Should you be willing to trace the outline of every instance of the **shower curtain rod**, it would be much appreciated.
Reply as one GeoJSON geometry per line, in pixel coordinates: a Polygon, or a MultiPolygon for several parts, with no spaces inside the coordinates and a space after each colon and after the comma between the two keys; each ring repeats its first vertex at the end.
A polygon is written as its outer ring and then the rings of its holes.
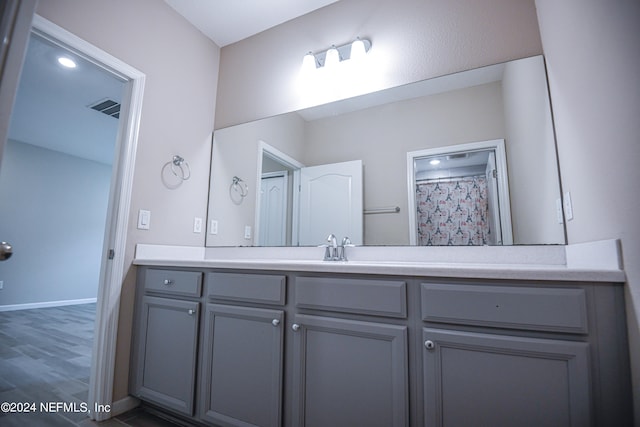
{"type": "Polygon", "coordinates": [[[474,178],[483,177],[486,175],[482,174],[477,174],[475,175],[465,175],[449,177],[438,178],[426,179],[416,180],[416,184],[428,182],[442,182],[454,180],[462,178],[474,178]]]}

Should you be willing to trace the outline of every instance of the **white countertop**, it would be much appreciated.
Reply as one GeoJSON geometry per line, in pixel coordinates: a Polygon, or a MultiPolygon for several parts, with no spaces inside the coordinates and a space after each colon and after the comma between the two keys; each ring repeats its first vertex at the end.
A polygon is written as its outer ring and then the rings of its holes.
{"type": "Polygon", "coordinates": [[[371,274],[434,277],[496,279],[582,281],[616,283],[625,282],[625,274],[621,267],[619,242],[614,240],[564,246],[524,246],[472,248],[466,247],[427,248],[419,247],[363,247],[349,248],[349,261],[322,261],[323,248],[210,248],[152,245],[137,245],[134,264],[150,266],[263,270],[310,272],[371,274]]]}

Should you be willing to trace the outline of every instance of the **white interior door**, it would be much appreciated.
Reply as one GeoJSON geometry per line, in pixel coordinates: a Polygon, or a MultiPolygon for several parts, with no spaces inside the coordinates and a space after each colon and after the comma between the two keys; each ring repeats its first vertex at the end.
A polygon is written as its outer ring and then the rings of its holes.
{"type": "Polygon", "coordinates": [[[286,242],[287,210],[287,178],[286,173],[275,173],[263,176],[261,183],[260,216],[259,239],[258,244],[262,246],[284,246],[286,242]]]}
{"type": "Polygon", "coordinates": [[[499,195],[495,155],[492,150],[489,155],[485,172],[487,183],[488,205],[489,223],[491,228],[490,239],[490,244],[495,245],[502,245],[502,238],[500,212],[499,195]]]}
{"type": "Polygon", "coordinates": [[[317,245],[325,243],[328,235],[333,233],[340,240],[344,237],[349,237],[353,244],[363,245],[363,169],[361,160],[301,168],[300,186],[299,245],[317,245]]]}

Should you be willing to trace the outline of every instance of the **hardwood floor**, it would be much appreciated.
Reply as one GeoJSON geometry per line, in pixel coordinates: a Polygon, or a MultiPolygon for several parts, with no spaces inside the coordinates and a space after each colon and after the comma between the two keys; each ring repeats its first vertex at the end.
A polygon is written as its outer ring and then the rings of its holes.
{"type": "Polygon", "coordinates": [[[83,427],[94,426],[110,427],[117,426],[153,427],[173,425],[141,410],[135,410],[99,424],[88,419],[81,406],[87,403],[96,303],[58,307],[15,311],[0,312],[0,404],[6,402],[18,404],[35,403],[37,411],[30,413],[6,413],[0,410],[0,425],[4,427],[58,426],[67,427],[79,426],[83,427]],[[77,411],[42,412],[40,402],[61,402],[71,405],[76,404],[77,411]]]}

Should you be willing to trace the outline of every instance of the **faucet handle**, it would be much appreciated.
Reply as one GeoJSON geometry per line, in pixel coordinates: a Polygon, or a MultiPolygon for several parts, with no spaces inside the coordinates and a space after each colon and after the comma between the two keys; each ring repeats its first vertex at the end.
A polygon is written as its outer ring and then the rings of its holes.
{"type": "Polygon", "coordinates": [[[346,248],[349,247],[354,247],[355,245],[351,243],[349,237],[344,237],[342,241],[342,245],[340,247],[339,261],[348,261],[346,253],[346,248]]]}
{"type": "Polygon", "coordinates": [[[323,260],[326,261],[332,260],[331,252],[331,248],[329,244],[324,244],[316,246],[325,248],[325,251],[323,260]]]}

